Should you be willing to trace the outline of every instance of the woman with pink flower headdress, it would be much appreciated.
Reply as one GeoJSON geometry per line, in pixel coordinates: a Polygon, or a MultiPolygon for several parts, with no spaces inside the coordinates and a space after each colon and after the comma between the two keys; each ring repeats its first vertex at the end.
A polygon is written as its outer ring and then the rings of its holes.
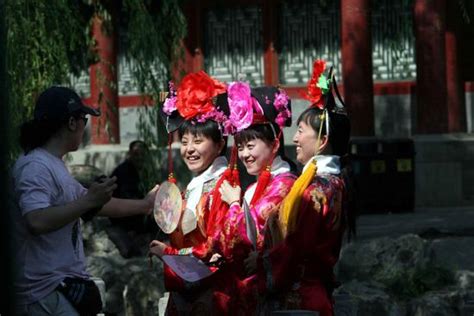
{"type": "Polygon", "coordinates": [[[273,214],[277,213],[281,203],[290,190],[296,178],[289,163],[284,159],[282,141],[282,128],[291,124],[290,100],[284,91],[274,87],[260,87],[252,89],[246,83],[236,82],[229,85],[228,92],[229,119],[226,127],[234,133],[234,142],[238,149],[238,156],[249,174],[257,177],[257,182],[250,185],[241,198],[241,191],[240,187],[225,181],[220,189],[221,198],[230,205],[223,230],[215,244],[215,249],[233,264],[235,272],[239,277],[239,292],[236,309],[239,313],[250,314],[254,312],[256,304],[255,297],[248,295],[256,285],[254,278],[247,279],[248,274],[244,267],[244,260],[252,250],[257,251],[262,250],[267,219],[273,214]]]}

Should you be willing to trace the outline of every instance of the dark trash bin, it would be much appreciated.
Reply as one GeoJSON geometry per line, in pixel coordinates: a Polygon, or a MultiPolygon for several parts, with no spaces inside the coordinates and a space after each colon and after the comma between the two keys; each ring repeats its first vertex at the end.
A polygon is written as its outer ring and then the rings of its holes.
{"type": "Polygon", "coordinates": [[[415,153],[413,140],[409,139],[354,138],[350,142],[350,160],[353,171],[355,195],[360,214],[361,213],[406,212],[413,211],[414,207],[415,184],[414,171],[414,159],[415,153]]]}

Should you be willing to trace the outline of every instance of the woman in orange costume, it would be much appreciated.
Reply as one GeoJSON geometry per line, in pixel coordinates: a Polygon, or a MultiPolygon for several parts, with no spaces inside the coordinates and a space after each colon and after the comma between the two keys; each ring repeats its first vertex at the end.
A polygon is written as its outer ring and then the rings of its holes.
{"type": "MultiPolygon", "coordinates": [[[[332,78],[326,79],[323,74],[326,64],[318,59],[314,64],[313,75],[308,85],[308,92],[306,96],[312,103],[311,107],[302,113],[297,122],[298,128],[293,140],[296,146],[296,156],[298,161],[304,165],[303,173],[297,180],[283,203],[278,216],[271,218],[267,224],[269,228],[265,240],[264,251],[258,254],[256,262],[258,286],[264,300],[259,303],[258,313],[267,315],[276,310],[305,310],[318,311],[322,316],[333,315],[332,292],[335,286],[333,268],[338,259],[344,233],[350,221],[346,184],[341,174],[340,158],[347,153],[350,130],[350,124],[344,109],[336,106],[331,90],[332,78]]],[[[255,257],[250,256],[246,263],[249,270],[255,265],[255,257]]]]}

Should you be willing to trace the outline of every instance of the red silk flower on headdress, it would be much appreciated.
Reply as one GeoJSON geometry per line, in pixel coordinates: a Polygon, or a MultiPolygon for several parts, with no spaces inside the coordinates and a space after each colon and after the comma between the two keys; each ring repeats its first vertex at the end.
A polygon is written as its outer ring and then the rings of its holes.
{"type": "Polygon", "coordinates": [[[199,72],[186,75],[183,79],[178,89],[177,94],[176,107],[180,115],[186,120],[190,120],[198,115],[202,115],[215,110],[212,100],[217,95],[226,92],[226,85],[212,78],[203,71],[199,71],[199,72]]]}
{"type": "Polygon", "coordinates": [[[306,93],[301,93],[302,97],[308,100],[312,103],[312,106],[316,106],[323,109],[324,104],[323,93],[322,89],[318,86],[318,82],[320,77],[324,72],[326,67],[326,62],[319,59],[314,62],[313,67],[313,71],[312,76],[308,82],[307,89],[306,93]]]}

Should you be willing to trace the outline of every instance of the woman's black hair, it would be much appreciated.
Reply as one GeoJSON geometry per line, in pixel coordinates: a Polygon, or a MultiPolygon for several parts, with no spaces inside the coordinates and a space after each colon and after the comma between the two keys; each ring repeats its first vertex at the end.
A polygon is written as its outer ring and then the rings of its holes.
{"type": "Polygon", "coordinates": [[[352,238],[356,236],[356,219],[358,215],[359,211],[359,207],[356,193],[356,188],[355,184],[353,171],[352,166],[350,162],[350,155],[346,155],[341,158],[341,176],[344,181],[346,189],[345,207],[346,211],[344,215],[343,219],[348,228],[347,235],[348,242],[349,240],[350,242],[352,238]]]}
{"type": "Polygon", "coordinates": [[[27,154],[31,151],[46,144],[52,136],[56,134],[67,122],[70,117],[78,118],[82,112],[73,113],[66,118],[61,120],[36,120],[34,119],[26,122],[21,125],[20,130],[19,143],[25,154],[27,154]]]}
{"type": "Polygon", "coordinates": [[[263,140],[266,144],[272,145],[275,139],[280,132],[280,128],[276,124],[269,123],[265,124],[256,124],[252,125],[245,129],[239,132],[234,135],[234,140],[236,144],[242,144],[254,139],[259,139],[263,140]]]}
{"type": "Polygon", "coordinates": [[[202,122],[198,122],[185,120],[180,126],[178,130],[178,134],[180,139],[182,138],[184,134],[189,133],[194,136],[201,135],[207,138],[210,138],[214,143],[219,144],[223,139],[225,143],[222,150],[219,155],[225,155],[227,148],[227,137],[223,136],[223,135],[218,125],[215,121],[209,120],[202,122]]]}
{"type": "MultiPolygon", "coordinates": [[[[277,124],[273,123],[268,123],[264,124],[256,124],[252,125],[245,129],[239,132],[234,135],[234,140],[237,145],[247,142],[254,139],[260,139],[269,145],[272,145],[276,137],[280,132],[280,128],[277,124]]],[[[277,153],[283,160],[289,163],[291,171],[296,173],[297,167],[295,163],[286,156],[285,151],[284,138],[282,132],[280,139],[280,146],[277,153]]]]}
{"type": "MultiPolygon", "coordinates": [[[[332,149],[332,154],[337,155],[341,157],[341,176],[344,180],[346,188],[346,213],[344,217],[345,224],[347,224],[348,230],[347,236],[349,241],[356,235],[356,218],[358,211],[353,178],[352,170],[348,153],[350,133],[350,121],[346,114],[331,112],[333,111],[328,111],[329,115],[329,134],[328,141],[332,149]]],[[[322,136],[327,134],[325,121],[321,123],[321,115],[324,111],[315,107],[310,107],[303,112],[297,120],[297,124],[304,122],[308,124],[318,135],[321,124],[322,123],[322,136]]]]}
{"type": "MultiPolygon", "coordinates": [[[[329,115],[329,134],[328,141],[331,146],[334,155],[343,156],[347,154],[348,152],[350,133],[350,122],[347,115],[328,111],[329,115]]],[[[318,134],[321,126],[321,115],[324,111],[316,107],[310,107],[301,114],[297,121],[297,126],[300,122],[304,122],[312,127],[316,134],[318,134]]],[[[322,135],[327,135],[326,124],[322,121],[322,135]]]]}

